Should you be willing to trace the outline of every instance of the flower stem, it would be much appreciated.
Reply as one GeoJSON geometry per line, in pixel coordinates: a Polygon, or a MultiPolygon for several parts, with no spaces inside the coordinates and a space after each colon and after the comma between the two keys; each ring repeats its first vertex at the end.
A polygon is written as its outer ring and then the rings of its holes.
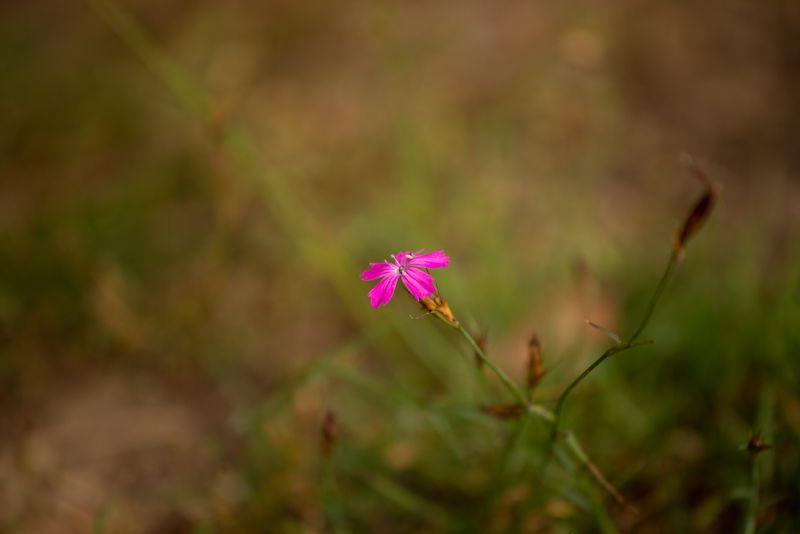
{"type": "Polygon", "coordinates": [[[467,340],[482,362],[490,368],[498,377],[520,405],[524,406],[527,410],[528,414],[532,415],[552,425],[556,420],[555,415],[543,406],[529,402],[526,396],[520,388],[507,376],[505,372],[492,362],[465,328],[459,324],[458,329],[467,340]]]}
{"type": "Polygon", "coordinates": [[[642,321],[629,339],[629,343],[634,342],[642,332],[648,323],[672,273],[678,261],[678,256],[674,253],[671,255],[665,270],[651,298],[642,321]]]}
{"type": "Polygon", "coordinates": [[[579,383],[607,359],[618,353],[640,345],[654,343],[650,341],[637,341],[642,332],[649,322],[676,265],[679,258],[674,252],[670,258],[664,271],[649,302],[644,315],[638,326],[627,342],[619,344],[606,350],[575,379],[567,387],[558,399],[555,416],[554,434],[558,431],[561,413],[566,399],[579,383]]]}
{"type": "Polygon", "coordinates": [[[582,380],[586,378],[589,374],[606,360],[613,355],[635,347],[648,344],[652,344],[653,340],[635,341],[633,340],[608,349],[590,365],[576,378],[570,383],[558,399],[554,415],[555,421],[554,432],[557,432],[560,420],[560,416],[565,402],[569,395],[582,380]]]}
{"type": "MultiPolygon", "coordinates": [[[[558,436],[558,426],[559,418],[557,413],[555,414],[542,406],[528,401],[521,389],[498,367],[490,360],[466,329],[460,323],[457,328],[467,340],[477,355],[500,379],[509,391],[513,395],[520,405],[526,408],[528,416],[536,417],[553,427],[551,437],[552,441],[548,450],[544,466],[548,463],[558,436]]],[[[595,479],[620,502],[627,505],[628,504],[591,461],[584,451],[574,434],[567,432],[564,436],[564,443],[571,454],[586,467],[595,479]]],[[[645,341],[643,342],[630,342],[623,346],[614,348],[616,352],[639,345],[650,343],[645,341]]],[[[511,455],[519,440],[515,441],[506,452],[506,455],[511,455]]],[[[508,459],[503,460],[504,467],[508,459]]],[[[578,379],[571,387],[577,384],[578,379]]],[[[585,374],[591,371],[589,368],[585,374]]]]}
{"type": "Polygon", "coordinates": [[[678,255],[673,252],[649,302],[644,315],[638,326],[627,342],[619,344],[606,350],[577,377],[571,382],[559,397],[553,416],[553,425],[547,453],[541,467],[540,476],[542,476],[550,460],[556,442],[558,438],[563,408],[568,397],[575,388],[590,374],[606,360],[615,354],[641,345],[654,343],[650,340],[638,341],[639,337],[648,323],[679,259],[678,255]]]}
{"type": "Polygon", "coordinates": [[[503,383],[509,391],[522,406],[527,406],[528,404],[525,396],[519,387],[506,375],[504,371],[495,365],[485,354],[478,344],[470,334],[463,326],[459,324],[458,329],[467,340],[475,352],[484,364],[488,366],[498,377],[503,383]]]}
{"type": "Polygon", "coordinates": [[[746,515],[745,525],[743,530],[744,534],[755,534],[758,520],[759,502],[759,492],[760,480],[758,460],[759,456],[757,453],[752,455],[752,485],[746,515]]]}

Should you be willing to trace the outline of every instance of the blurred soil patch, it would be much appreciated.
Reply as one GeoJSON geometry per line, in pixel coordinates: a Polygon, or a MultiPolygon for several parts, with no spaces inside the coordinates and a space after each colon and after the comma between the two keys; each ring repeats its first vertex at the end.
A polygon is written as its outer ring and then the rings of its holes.
{"type": "Polygon", "coordinates": [[[106,375],[88,374],[58,386],[18,432],[10,432],[0,444],[0,500],[0,524],[24,524],[23,532],[86,532],[97,522],[103,522],[110,532],[152,532],[188,530],[203,511],[200,502],[221,465],[215,444],[219,446],[225,412],[207,391],[201,397],[185,388],[181,391],[163,380],[115,371],[106,375]]]}

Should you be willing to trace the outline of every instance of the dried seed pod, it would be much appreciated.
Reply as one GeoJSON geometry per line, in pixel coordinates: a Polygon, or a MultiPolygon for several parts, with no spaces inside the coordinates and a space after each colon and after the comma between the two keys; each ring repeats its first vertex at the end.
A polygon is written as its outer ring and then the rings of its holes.
{"type": "Polygon", "coordinates": [[[680,230],[676,232],[673,244],[673,253],[680,259],[683,255],[686,244],[691,237],[696,234],[708,218],[715,203],[718,190],[717,186],[711,182],[703,170],[694,162],[694,161],[690,161],[686,163],[695,176],[705,185],[706,191],[698,200],[684,222],[680,230]]]}
{"type": "Polygon", "coordinates": [[[747,446],[747,450],[751,453],[756,454],[772,449],[772,446],[763,441],[760,435],[754,434],[748,442],[747,446]]]}
{"type": "Polygon", "coordinates": [[[714,189],[709,189],[697,202],[684,223],[680,231],[676,233],[675,239],[673,245],[673,251],[677,256],[682,256],[687,242],[702,226],[708,217],[715,202],[716,193],[714,189]]]}
{"type": "Polygon", "coordinates": [[[535,333],[529,341],[529,354],[527,370],[527,386],[529,391],[532,391],[540,382],[545,373],[542,359],[540,342],[538,337],[535,333]]]}
{"type": "Polygon", "coordinates": [[[504,420],[515,419],[522,415],[525,411],[525,407],[519,403],[505,404],[499,403],[501,404],[495,404],[482,406],[481,408],[483,412],[496,418],[504,420]]]}
{"type": "Polygon", "coordinates": [[[332,410],[328,410],[325,415],[322,425],[321,440],[322,451],[325,457],[330,457],[336,443],[338,431],[338,421],[336,415],[332,410]]]}
{"type": "Polygon", "coordinates": [[[458,328],[459,322],[455,317],[444,299],[437,293],[436,293],[428,297],[420,299],[420,302],[423,308],[428,312],[433,314],[438,318],[450,326],[458,328]]]}

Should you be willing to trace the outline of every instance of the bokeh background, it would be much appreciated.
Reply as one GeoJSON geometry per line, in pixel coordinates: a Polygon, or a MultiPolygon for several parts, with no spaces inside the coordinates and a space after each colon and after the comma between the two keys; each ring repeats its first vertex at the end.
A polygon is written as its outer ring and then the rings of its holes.
{"type": "Polygon", "coordinates": [[[794,0],[677,2],[366,2],[89,0],[85,2],[6,1],[0,7],[0,524],[3,532],[272,532],[549,531],[736,532],[751,517],[763,532],[795,532],[800,526],[800,58],[800,5],[794,0]],[[528,337],[538,332],[548,373],[534,398],[550,408],[566,384],[610,343],[586,318],[626,335],[634,328],[668,258],[673,233],[703,189],[679,161],[681,152],[693,154],[723,191],[707,226],[694,238],[644,336],[657,342],[610,360],[577,389],[564,414],[592,460],[640,513],[614,502],[580,467],[554,459],[542,477],[535,474],[547,448],[547,427],[493,419],[479,405],[510,400],[490,375],[480,382],[465,340],[421,312],[403,294],[379,311],[370,309],[360,271],[398,250],[445,248],[453,262],[436,276],[442,292],[469,330],[487,335],[489,355],[517,380],[524,380],[528,337]],[[774,447],[759,457],[759,512],[748,514],[753,458],[741,449],[755,431],[774,447]],[[337,415],[336,445],[327,459],[319,443],[326,411],[337,415]]]}

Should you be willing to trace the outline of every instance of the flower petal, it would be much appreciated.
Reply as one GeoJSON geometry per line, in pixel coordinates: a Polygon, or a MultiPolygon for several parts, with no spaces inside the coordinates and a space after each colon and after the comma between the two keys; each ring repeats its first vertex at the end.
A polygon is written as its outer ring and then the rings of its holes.
{"type": "Polygon", "coordinates": [[[412,266],[422,268],[443,268],[448,266],[449,261],[449,257],[445,255],[444,250],[439,250],[431,253],[416,255],[409,261],[409,265],[412,266]]]}
{"type": "Polygon", "coordinates": [[[410,260],[413,256],[410,251],[401,251],[392,256],[395,260],[399,266],[407,266],[410,260]]]}
{"type": "Polygon", "coordinates": [[[413,297],[417,300],[428,297],[435,293],[436,289],[433,277],[427,273],[412,267],[408,267],[401,277],[404,284],[413,297]]]}
{"type": "Polygon", "coordinates": [[[368,294],[370,301],[372,307],[376,308],[389,302],[393,296],[399,276],[400,275],[388,275],[379,281],[376,285],[368,294]]]}
{"type": "Polygon", "coordinates": [[[396,272],[396,266],[388,263],[370,263],[370,268],[361,274],[361,280],[368,281],[387,276],[396,272]]]}

